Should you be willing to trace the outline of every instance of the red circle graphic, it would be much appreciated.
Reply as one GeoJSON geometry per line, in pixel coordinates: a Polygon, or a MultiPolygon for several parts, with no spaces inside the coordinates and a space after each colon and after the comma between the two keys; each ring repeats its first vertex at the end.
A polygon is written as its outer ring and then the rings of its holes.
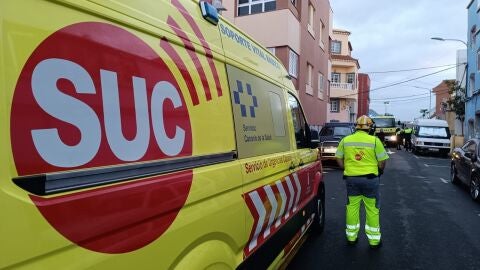
{"type": "MultiPolygon", "coordinates": [[[[19,176],[114,165],[192,155],[192,135],[189,113],[183,96],[173,75],[159,55],[137,36],[119,27],[104,23],[87,22],[70,25],[55,32],[45,39],[34,51],[23,68],[17,83],[12,103],[11,116],[11,129],[12,151],[19,176]],[[143,119],[149,133],[145,140],[145,151],[134,160],[121,159],[112,149],[112,142],[107,137],[105,118],[105,80],[101,74],[106,70],[117,83],[121,123],[120,134],[129,142],[138,136],[136,112],[142,106],[147,106],[149,120],[143,119]],[[88,135],[98,142],[98,147],[93,144],[88,148],[93,154],[72,165],[59,165],[50,160],[59,160],[58,154],[42,155],[34,138],[38,131],[58,134],[57,143],[67,146],[84,146],[80,143],[88,135]],[[39,71],[45,61],[56,61],[77,69],[77,73],[67,70],[59,72],[77,80],[76,74],[82,71],[83,80],[75,81],[59,77],[55,84],[44,83],[42,78],[35,80],[34,73],[39,71]],[[75,108],[49,101],[47,92],[90,112],[89,117],[99,123],[98,136],[94,137],[88,128],[96,126],[88,122],[80,125],[83,120],[74,115],[75,108]],[[168,82],[170,92],[179,97],[176,101],[163,98],[163,104],[153,111],[151,107],[154,88],[160,82],[168,82]],[[183,145],[168,148],[158,145],[158,126],[152,127],[159,122],[163,122],[164,142],[176,136],[180,130],[184,134],[183,145]],[[146,103],[136,107],[133,80],[146,89],[146,103]],[[89,80],[94,84],[89,93],[79,87],[80,83],[88,86],[89,80]]],[[[51,198],[31,197],[40,211],[53,227],[71,241],[85,248],[99,252],[120,253],[132,251],[144,246],[156,239],[169,227],[186,201],[193,177],[192,170],[159,177],[51,198]]],[[[76,160],[75,156],[66,155],[59,158],[76,160]]],[[[42,74],[49,76],[49,70],[44,69],[42,74]]],[[[39,137],[39,142],[44,142],[46,138],[39,137]]]]}

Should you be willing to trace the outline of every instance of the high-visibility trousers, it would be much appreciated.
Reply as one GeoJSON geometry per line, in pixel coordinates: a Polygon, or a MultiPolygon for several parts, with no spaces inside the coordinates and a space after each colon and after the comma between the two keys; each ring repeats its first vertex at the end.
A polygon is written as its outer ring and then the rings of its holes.
{"type": "Polygon", "coordinates": [[[346,208],[346,236],[348,241],[356,241],[360,227],[360,207],[362,200],[364,204],[366,214],[365,231],[370,245],[374,246],[379,244],[381,239],[379,215],[380,204],[379,187],[379,178],[377,177],[370,179],[366,177],[347,177],[346,181],[348,201],[346,208]]]}

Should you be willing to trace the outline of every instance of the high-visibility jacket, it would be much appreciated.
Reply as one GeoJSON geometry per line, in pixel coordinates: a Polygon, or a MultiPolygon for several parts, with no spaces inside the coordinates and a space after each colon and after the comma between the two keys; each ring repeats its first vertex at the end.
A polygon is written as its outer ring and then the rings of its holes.
{"type": "Polygon", "coordinates": [[[405,134],[411,134],[413,131],[414,130],[410,128],[406,128],[404,131],[405,134]]]}
{"type": "Polygon", "coordinates": [[[356,132],[343,138],[340,142],[335,156],[344,160],[344,176],[356,176],[372,174],[378,176],[378,161],[382,161],[388,159],[389,157],[384,148],[383,144],[377,137],[373,136],[362,130],[357,130],[356,132]]]}

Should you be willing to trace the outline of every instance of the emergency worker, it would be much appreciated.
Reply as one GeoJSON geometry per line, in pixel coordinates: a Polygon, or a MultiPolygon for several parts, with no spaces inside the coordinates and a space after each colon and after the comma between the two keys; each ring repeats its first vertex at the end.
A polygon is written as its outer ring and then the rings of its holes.
{"type": "Polygon", "coordinates": [[[402,138],[403,133],[401,129],[400,128],[396,128],[396,138],[397,150],[401,150],[401,146],[403,138],[402,138]]]}
{"type": "Polygon", "coordinates": [[[412,128],[408,127],[404,130],[403,134],[405,139],[405,144],[404,146],[406,151],[408,151],[412,149],[411,137],[413,130],[412,128]]]}
{"type": "Polygon", "coordinates": [[[360,229],[360,205],[363,200],[366,214],[365,231],[371,248],[374,249],[381,246],[381,239],[379,215],[379,177],[383,172],[388,156],[382,143],[377,137],[367,134],[372,127],[373,123],[369,117],[362,115],[356,120],[356,132],[345,137],[341,140],[337,149],[336,156],[338,165],[344,170],[343,177],[345,179],[348,198],[346,208],[346,238],[348,244],[353,245],[358,241],[358,233],[360,229]]]}

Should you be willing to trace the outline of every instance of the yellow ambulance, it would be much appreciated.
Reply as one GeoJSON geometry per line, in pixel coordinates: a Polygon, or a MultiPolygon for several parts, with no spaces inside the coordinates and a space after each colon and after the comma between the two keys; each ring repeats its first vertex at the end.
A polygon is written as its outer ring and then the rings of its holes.
{"type": "Polygon", "coordinates": [[[218,15],[216,9],[204,1],[176,0],[3,0],[0,6],[0,269],[257,269],[278,268],[286,263],[309,230],[322,231],[324,224],[324,190],[317,146],[311,143],[309,127],[287,72],[277,58],[248,36],[218,15]]]}

